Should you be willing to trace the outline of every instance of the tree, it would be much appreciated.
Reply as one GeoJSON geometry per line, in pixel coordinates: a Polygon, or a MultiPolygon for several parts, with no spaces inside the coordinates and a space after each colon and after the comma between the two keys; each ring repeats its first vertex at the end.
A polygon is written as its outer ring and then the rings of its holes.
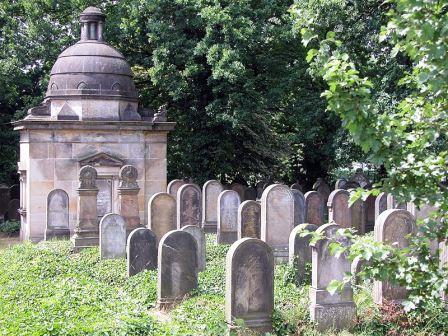
{"type": "MultiPolygon", "coordinates": [[[[433,205],[438,209],[431,218],[418,223],[419,234],[412,237],[411,250],[401,251],[368,241],[357,243],[351,250],[351,256],[359,255],[364,259],[372,261],[364,274],[377,279],[387,279],[407,287],[410,293],[406,306],[407,310],[419,309],[426,312],[433,309],[441,309],[441,293],[447,290],[448,267],[439,267],[440,249],[433,254],[430,247],[433,242],[445,242],[448,236],[448,225],[446,221],[448,208],[448,191],[446,185],[447,144],[446,139],[447,130],[446,113],[448,98],[448,82],[446,78],[448,67],[448,38],[446,32],[446,24],[448,17],[448,3],[439,1],[409,0],[398,0],[387,3],[389,11],[387,20],[372,38],[378,47],[368,52],[366,59],[378,59],[365,69],[363,59],[359,59],[340,32],[322,29],[317,17],[308,11],[305,20],[296,17],[305,45],[314,47],[309,50],[307,58],[318,75],[324,79],[328,86],[324,94],[328,104],[328,109],[337,113],[357,144],[368,154],[373,162],[384,165],[387,175],[372,193],[377,194],[380,189],[392,193],[402,201],[412,201],[418,207],[433,205]],[[383,75],[370,70],[379,69],[388,64],[393,67],[387,71],[401,76],[388,78],[385,91],[383,75]],[[379,101],[384,91],[390,97],[386,99],[388,108],[384,109],[379,101]]],[[[316,1],[316,3],[333,4],[337,1],[316,1]]],[[[376,9],[382,11],[382,4],[376,3],[376,9]]],[[[338,2],[343,8],[349,1],[338,2]]],[[[431,314],[422,314],[423,318],[429,319],[431,314]]],[[[296,10],[300,11],[304,8],[298,4],[296,10]]]]}

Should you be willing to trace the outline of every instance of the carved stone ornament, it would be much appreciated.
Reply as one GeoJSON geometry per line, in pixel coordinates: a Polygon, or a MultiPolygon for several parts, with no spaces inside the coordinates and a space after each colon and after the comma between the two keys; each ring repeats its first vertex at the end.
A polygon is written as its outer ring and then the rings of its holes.
{"type": "Polygon", "coordinates": [[[165,105],[160,106],[157,113],[154,116],[153,122],[163,122],[167,121],[167,104],[163,104],[165,105]]]}
{"type": "Polygon", "coordinates": [[[96,184],[97,172],[95,168],[91,166],[87,165],[87,166],[82,167],[79,172],[80,187],[78,188],[83,189],[97,189],[96,184]]]}
{"type": "Polygon", "coordinates": [[[137,169],[133,166],[131,165],[124,165],[120,170],[119,175],[120,181],[119,188],[124,189],[139,189],[138,183],[136,181],[138,177],[138,173],[137,169]]]}

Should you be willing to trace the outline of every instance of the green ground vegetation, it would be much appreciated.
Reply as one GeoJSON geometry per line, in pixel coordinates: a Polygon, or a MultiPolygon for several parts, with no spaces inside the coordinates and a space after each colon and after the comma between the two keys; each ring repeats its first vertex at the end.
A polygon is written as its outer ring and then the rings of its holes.
{"type": "MultiPolygon", "coordinates": [[[[75,254],[71,252],[71,244],[67,241],[57,241],[35,244],[27,243],[14,246],[0,251],[0,335],[225,335],[227,328],[224,317],[225,259],[228,246],[214,244],[215,235],[207,235],[207,269],[199,275],[199,289],[169,313],[161,313],[155,310],[157,278],[156,271],[143,272],[131,278],[126,277],[125,260],[100,260],[98,249],[94,248],[75,254]]],[[[309,320],[308,305],[308,283],[297,286],[292,282],[294,270],[285,264],[275,268],[275,306],[273,335],[320,335],[309,320]]],[[[357,288],[355,296],[359,314],[358,323],[353,330],[327,334],[335,335],[442,335],[441,331],[432,329],[430,325],[420,325],[415,321],[411,321],[399,311],[390,307],[386,310],[380,310],[372,303],[371,288],[368,284],[357,288]]],[[[240,335],[251,335],[243,328],[240,335]]]]}

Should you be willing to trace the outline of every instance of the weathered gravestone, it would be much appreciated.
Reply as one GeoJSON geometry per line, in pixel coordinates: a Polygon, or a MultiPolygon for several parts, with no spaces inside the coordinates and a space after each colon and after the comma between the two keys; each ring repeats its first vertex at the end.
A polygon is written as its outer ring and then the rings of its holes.
{"type": "Polygon", "coordinates": [[[48,194],[47,199],[46,223],[45,240],[57,237],[70,237],[69,222],[69,196],[64,190],[60,189],[54,189],[48,194]]]}
{"type": "MultiPolygon", "coordinates": [[[[406,210],[400,209],[389,209],[381,213],[376,222],[374,232],[375,240],[388,245],[392,245],[401,249],[409,246],[408,234],[409,235],[415,232],[415,219],[413,215],[406,210]]],[[[393,285],[386,281],[375,281],[373,293],[374,303],[381,304],[385,301],[383,300],[400,302],[407,298],[407,292],[405,288],[393,285]]]]}
{"type": "Polygon", "coordinates": [[[376,221],[379,215],[386,210],[387,210],[387,194],[384,192],[382,192],[376,197],[375,202],[375,221],[376,221]]]}
{"type": "Polygon", "coordinates": [[[276,262],[286,262],[288,258],[289,237],[290,233],[294,227],[294,198],[290,189],[283,185],[275,184],[266,188],[263,193],[261,201],[261,239],[267,243],[272,248],[276,262]]]}
{"type": "Polygon", "coordinates": [[[74,251],[76,252],[81,249],[98,245],[99,235],[97,208],[97,196],[99,191],[96,185],[97,172],[95,168],[87,165],[82,167],[79,172],[80,185],[78,189],[78,195],[77,224],[75,229],[75,233],[72,238],[74,245],[74,251]]]}
{"type": "Polygon", "coordinates": [[[258,201],[248,200],[240,204],[238,211],[237,226],[238,224],[238,239],[245,238],[245,237],[252,238],[256,238],[260,239],[261,231],[261,205],[258,201]]]}
{"type": "Polygon", "coordinates": [[[201,194],[201,190],[197,185],[193,184],[183,184],[179,189],[177,195],[177,228],[180,229],[184,226],[189,225],[195,225],[200,227],[202,223],[201,194]]]}
{"type": "Polygon", "coordinates": [[[351,212],[350,208],[348,207],[349,201],[349,193],[347,190],[339,189],[333,191],[329,196],[327,205],[329,213],[329,223],[333,222],[339,225],[344,228],[348,228],[352,227],[351,212]]]}
{"type": "Polygon", "coordinates": [[[170,182],[169,183],[167,186],[167,193],[170,194],[175,200],[177,197],[177,193],[180,187],[186,184],[188,184],[184,181],[179,179],[175,179],[170,182]]]}
{"type": "Polygon", "coordinates": [[[306,209],[305,198],[302,192],[298,190],[294,189],[291,189],[294,199],[294,225],[296,226],[300,224],[305,223],[306,213],[306,209]]]}
{"type": "Polygon", "coordinates": [[[224,189],[224,187],[219,181],[211,180],[206,182],[203,186],[202,195],[202,217],[203,221],[202,226],[205,232],[216,232],[217,228],[217,203],[219,195],[224,189]]]}
{"type": "Polygon", "coordinates": [[[303,188],[298,179],[294,184],[292,184],[290,188],[295,190],[299,190],[299,191],[303,192],[303,188]]]}
{"type": "Polygon", "coordinates": [[[243,238],[233,244],[227,254],[226,261],[226,291],[225,300],[226,320],[230,329],[235,328],[235,320],[243,320],[244,326],[260,332],[267,332],[271,330],[272,326],[272,316],[274,305],[274,262],[271,248],[261,240],[253,238],[243,238]]]}
{"type": "Polygon", "coordinates": [[[126,255],[126,223],[122,217],[118,214],[108,213],[101,219],[99,227],[100,233],[99,241],[100,249],[100,253],[101,259],[107,259],[124,258],[126,255]]]}
{"type": "Polygon", "coordinates": [[[375,219],[375,205],[376,197],[372,195],[369,195],[366,200],[364,204],[365,204],[365,233],[368,232],[373,231],[374,227],[375,219]]]}
{"type": "MultiPolygon", "coordinates": [[[[448,267],[448,240],[444,240],[439,243],[440,253],[440,266],[441,268],[445,267],[448,267]]],[[[447,288],[444,292],[443,289],[441,293],[441,298],[445,305],[445,309],[448,310],[448,290],[447,288]]]]}
{"type": "MultiPolygon", "coordinates": [[[[360,198],[354,202],[349,208],[350,209],[351,225],[352,228],[356,229],[357,233],[360,234],[364,234],[366,231],[366,217],[365,202],[360,198]]],[[[348,191],[351,192],[355,190],[351,189],[348,191]]]]}
{"type": "Polygon", "coordinates": [[[195,238],[197,245],[197,256],[198,272],[201,272],[205,270],[206,264],[206,240],[204,231],[199,227],[194,225],[186,225],[188,226],[184,226],[181,230],[189,233],[195,238]]]}
{"type": "Polygon", "coordinates": [[[0,223],[3,222],[5,214],[7,213],[8,208],[8,204],[10,200],[10,190],[7,185],[1,184],[0,185],[0,223]]]}
{"type": "Polygon", "coordinates": [[[247,200],[254,200],[254,202],[257,198],[257,190],[253,187],[249,187],[245,189],[244,195],[244,199],[247,200]]]}
{"type": "Polygon", "coordinates": [[[293,229],[289,237],[289,263],[294,266],[296,273],[296,279],[297,283],[302,283],[305,279],[306,269],[306,265],[311,263],[311,248],[309,244],[311,239],[310,235],[302,236],[306,231],[312,232],[317,230],[318,226],[313,224],[300,224],[293,229]]]}
{"type": "Polygon", "coordinates": [[[317,191],[323,197],[324,201],[327,201],[329,196],[331,192],[331,190],[330,188],[323,178],[318,178],[313,186],[313,190],[317,191]]]}
{"type": "Polygon", "coordinates": [[[311,320],[317,322],[317,329],[322,332],[329,329],[334,329],[339,330],[348,328],[354,325],[356,316],[356,307],[353,301],[353,292],[350,285],[346,284],[341,292],[337,292],[332,295],[326,290],[332,280],[342,281],[346,272],[351,272],[351,265],[345,253],[337,257],[331,254],[330,249],[330,245],[332,241],[336,241],[345,246],[349,246],[349,240],[346,238],[337,234],[337,230],[341,228],[338,224],[331,223],[321,226],[315,232],[324,236],[325,238],[311,244],[312,252],[312,284],[310,290],[310,297],[311,301],[310,312],[311,320]]]}
{"type": "Polygon", "coordinates": [[[235,183],[235,182],[230,185],[230,190],[236,191],[238,193],[241,202],[245,200],[244,196],[246,188],[245,186],[239,183],[235,183]]]}
{"type": "Polygon", "coordinates": [[[225,190],[219,195],[217,203],[218,204],[217,213],[218,217],[217,226],[217,240],[218,244],[231,244],[237,240],[238,214],[238,208],[240,204],[240,198],[239,194],[235,191],[231,190],[225,190]]]}
{"type": "Polygon", "coordinates": [[[141,226],[140,221],[138,199],[138,194],[140,189],[137,182],[138,175],[138,171],[134,166],[130,165],[125,165],[120,169],[119,173],[119,177],[120,181],[118,189],[119,201],[119,213],[124,220],[126,224],[126,231],[127,235],[133,230],[141,226]]]}
{"type": "Polygon", "coordinates": [[[158,240],[158,241],[168,232],[176,229],[176,200],[170,194],[161,192],[153,195],[150,199],[148,203],[148,228],[152,230],[155,234],[158,240]]]}
{"type": "Polygon", "coordinates": [[[262,195],[262,194],[264,190],[265,181],[259,181],[256,185],[257,196],[257,200],[261,199],[262,195]]]}
{"type": "Polygon", "coordinates": [[[157,251],[158,241],[154,232],[146,228],[137,228],[130,233],[127,239],[127,273],[128,277],[135,275],[144,270],[149,270],[157,268],[157,251]]]}
{"type": "Polygon", "coordinates": [[[20,200],[18,199],[13,199],[8,202],[8,207],[7,214],[8,220],[19,221],[20,221],[20,216],[19,212],[20,204],[20,200]]]}
{"type": "Polygon", "coordinates": [[[346,189],[345,187],[348,181],[346,180],[348,179],[342,178],[337,180],[336,179],[335,186],[335,190],[340,189],[346,189]]]}
{"type": "Polygon", "coordinates": [[[401,209],[406,210],[407,208],[407,204],[405,203],[399,203],[395,197],[391,194],[388,194],[387,197],[387,209],[401,209]]]}
{"type": "Polygon", "coordinates": [[[321,225],[324,223],[324,212],[325,207],[324,202],[322,196],[318,192],[314,191],[310,191],[304,194],[305,199],[306,217],[305,221],[310,224],[321,225]]]}
{"type": "Polygon", "coordinates": [[[367,261],[359,256],[358,256],[352,261],[351,266],[351,274],[354,275],[354,279],[356,284],[359,284],[360,282],[360,278],[359,273],[362,272],[365,266],[368,265],[368,261],[367,261]]]}
{"type": "Polygon", "coordinates": [[[184,298],[190,291],[197,288],[198,280],[197,243],[193,236],[187,232],[179,230],[173,230],[164,235],[159,244],[158,253],[158,299],[157,304],[159,309],[169,309],[184,298]]]}

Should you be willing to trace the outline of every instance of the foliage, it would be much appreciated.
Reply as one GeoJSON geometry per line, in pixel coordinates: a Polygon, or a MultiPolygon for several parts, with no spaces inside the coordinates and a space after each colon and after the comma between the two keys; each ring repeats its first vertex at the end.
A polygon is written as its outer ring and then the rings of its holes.
{"type": "Polygon", "coordinates": [[[20,221],[8,220],[0,224],[0,232],[7,233],[9,234],[18,232],[20,229],[20,221]]]}
{"type": "MultiPolygon", "coordinates": [[[[378,103],[381,92],[383,80],[378,74],[372,73],[350,48],[340,31],[323,29],[316,15],[297,5],[297,22],[301,30],[304,45],[311,46],[307,58],[317,74],[327,82],[327,90],[323,93],[328,103],[328,109],[337,113],[357,144],[370,156],[371,161],[384,166],[388,174],[379,187],[384,191],[393,193],[401,201],[412,201],[418,207],[433,205],[438,209],[433,217],[419,223],[419,234],[411,236],[411,246],[407,249],[399,250],[371,241],[354,244],[350,251],[351,255],[360,255],[371,263],[364,273],[376,279],[386,279],[406,287],[409,291],[409,300],[404,304],[407,310],[419,308],[427,312],[441,309],[441,293],[448,288],[447,274],[448,268],[439,266],[440,250],[431,252],[431,243],[445,240],[448,236],[448,226],[445,219],[448,208],[446,181],[447,144],[445,136],[447,132],[446,111],[448,100],[446,75],[448,68],[448,39],[447,35],[448,3],[439,1],[409,0],[398,0],[385,3],[389,10],[386,22],[382,22],[383,28],[369,37],[374,41],[371,45],[378,47],[366,51],[369,59],[373,59],[373,67],[407,63],[406,71],[389,82],[390,99],[389,108],[383,111],[378,103]]],[[[333,4],[337,3],[342,7],[349,7],[349,1],[316,1],[316,3],[333,4]]],[[[377,12],[385,10],[379,2],[368,1],[377,12]]],[[[431,319],[431,314],[422,314],[427,321],[431,319]]],[[[376,189],[370,193],[379,193],[376,189]]]]}

